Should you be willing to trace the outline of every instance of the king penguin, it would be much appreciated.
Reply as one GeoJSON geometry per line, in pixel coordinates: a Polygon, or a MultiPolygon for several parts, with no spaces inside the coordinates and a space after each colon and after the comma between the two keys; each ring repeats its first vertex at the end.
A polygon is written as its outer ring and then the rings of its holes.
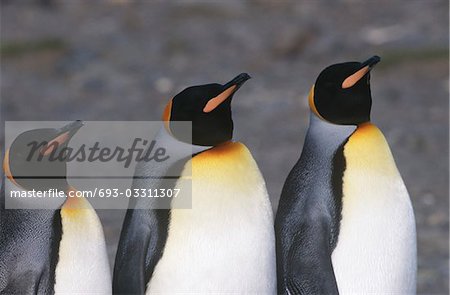
{"type": "Polygon", "coordinates": [[[387,142],[381,131],[369,121],[372,102],[370,86],[370,70],[381,60],[377,55],[364,62],[349,62],[332,65],[323,70],[318,77],[309,94],[310,124],[300,158],[288,176],[282,191],[275,223],[277,248],[278,293],[285,294],[414,294],[416,286],[416,236],[414,215],[410,199],[387,142]]]}
{"type": "MultiPolygon", "coordinates": [[[[113,290],[114,294],[173,294],[177,293],[208,294],[214,293],[255,294],[276,294],[276,276],[275,243],[272,209],[264,180],[252,155],[244,144],[232,141],[233,133],[233,123],[231,115],[231,100],[242,84],[250,78],[248,74],[242,73],[226,84],[211,84],[189,87],[178,94],[168,103],[163,116],[164,125],[156,139],[159,144],[163,144],[172,156],[170,160],[157,164],[145,163],[135,169],[142,175],[167,175],[170,171],[180,171],[180,176],[172,185],[184,194],[192,194],[191,209],[179,209],[178,199],[173,199],[169,209],[142,209],[141,200],[130,206],[125,218],[114,267],[113,290]],[[179,121],[192,121],[192,138],[177,125],[179,121]],[[191,182],[181,181],[191,178],[191,182]]],[[[161,181],[141,177],[133,183],[133,188],[161,188],[161,181]]]]}
{"type": "Polygon", "coordinates": [[[3,167],[8,180],[3,179],[0,214],[0,294],[111,294],[111,279],[102,226],[94,210],[86,199],[82,197],[69,197],[71,194],[75,196],[76,190],[68,183],[66,175],[67,163],[66,158],[57,156],[63,154],[70,140],[84,123],[80,121],[76,121],[58,129],[47,128],[27,131],[19,135],[13,142],[5,155],[3,167]],[[10,203],[15,201],[6,200],[11,191],[24,191],[63,192],[61,197],[55,197],[50,200],[41,199],[35,208],[32,203],[22,203],[24,209],[11,209],[7,204],[13,207],[22,205],[10,203]],[[44,145],[36,152],[31,152],[29,145],[34,142],[44,145]]]}

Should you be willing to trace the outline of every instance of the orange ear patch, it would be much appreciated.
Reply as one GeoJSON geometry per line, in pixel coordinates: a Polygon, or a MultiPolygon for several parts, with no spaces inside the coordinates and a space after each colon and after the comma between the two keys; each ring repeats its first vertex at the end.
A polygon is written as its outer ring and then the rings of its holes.
{"type": "Polygon", "coordinates": [[[170,131],[169,125],[170,121],[172,106],[172,98],[166,106],[163,112],[162,120],[167,131],[170,131]]]}
{"type": "Polygon", "coordinates": [[[172,99],[171,99],[166,106],[163,112],[162,120],[165,121],[170,121],[171,112],[172,106],[172,99]]]}
{"type": "Polygon", "coordinates": [[[355,85],[364,75],[368,73],[370,69],[369,66],[366,66],[364,67],[348,77],[343,81],[342,86],[343,89],[349,88],[355,85]]]}
{"type": "Polygon", "coordinates": [[[313,85],[310,91],[308,96],[308,100],[310,108],[313,112],[314,113],[321,119],[326,121],[320,114],[317,109],[315,105],[314,98],[314,91],[315,85],[313,85]]]}
{"type": "Polygon", "coordinates": [[[222,103],[231,95],[233,94],[233,93],[236,89],[236,85],[233,85],[215,97],[209,100],[207,104],[205,106],[203,110],[203,112],[207,113],[212,111],[216,108],[222,103]]]}
{"type": "Polygon", "coordinates": [[[41,147],[40,153],[45,156],[49,155],[50,154],[61,144],[65,143],[69,138],[69,132],[65,132],[47,143],[47,145],[42,148],[41,147]]]}
{"type": "Polygon", "coordinates": [[[17,186],[19,186],[14,179],[10,170],[9,159],[9,149],[8,149],[5,154],[4,160],[3,163],[3,169],[6,177],[13,183],[17,186]]]}

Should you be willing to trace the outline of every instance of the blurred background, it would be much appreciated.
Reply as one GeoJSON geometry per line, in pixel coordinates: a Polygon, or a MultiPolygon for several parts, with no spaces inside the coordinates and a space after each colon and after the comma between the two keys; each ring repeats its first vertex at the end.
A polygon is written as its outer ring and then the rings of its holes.
{"type": "MultiPolygon", "coordinates": [[[[362,61],[375,54],[382,56],[382,61],[372,73],[373,110],[372,119],[385,133],[410,193],[415,211],[418,231],[418,294],[448,294],[449,193],[448,189],[449,79],[449,4],[448,0],[408,1],[182,1],[103,1],[1,0],[1,120],[159,120],[164,106],[170,98],[186,86],[215,82],[224,83],[240,72],[247,72],[254,77],[239,92],[233,101],[236,140],[244,142],[252,151],[266,179],[274,210],[285,178],[300,154],[308,122],[307,93],[321,69],[333,63],[348,61],[362,61]]],[[[123,211],[99,211],[104,226],[110,257],[113,262],[123,216],[123,211]]]]}

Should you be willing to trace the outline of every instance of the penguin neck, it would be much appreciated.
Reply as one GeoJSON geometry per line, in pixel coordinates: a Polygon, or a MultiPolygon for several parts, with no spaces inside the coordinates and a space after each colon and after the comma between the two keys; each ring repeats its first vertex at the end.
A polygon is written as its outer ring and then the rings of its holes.
{"type": "Polygon", "coordinates": [[[330,123],[325,121],[317,116],[314,112],[310,111],[310,123],[308,131],[306,137],[305,144],[310,143],[314,143],[316,149],[318,149],[321,154],[325,154],[334,153],[339,146],[355,131],[356,127],[351,125],[339,125],[330,123]]]}
{"type": "Polygon", "coordinates": [[[65,192],[66,194],[66,199],[64,203],[61,208],[62,215],[63,214],[69,212],[81,212],[78,210],[83,209],[90,209],[92,210],[93,208],[88,200],[81,194],[79,195],[77,194],[78,190],[72,186],[69,186],[65,192]]]}
{"type": "Polygon", "coordinates": [[[366,128],[371,126],[375,126],[371,121],[367,121],[362,123],[361,123],[357,125],[357,129],[361,129],[366,128]]]}
{"type": "Polygon", "coordinates": [[[179,141],[170,134],[163,125],[160,129],[155,138],[156,144],[157,147],[161,147],[165,149],[167,155],[169,155],[173,160],[177,160],[182,159],[212,148],[212,146],[203,146],[195,145],[179,141]]]}
{"type": "Polygon", "coordinates": [[[9,193],[11,188],[6,184],[7,180],[3,177],[3,182],[1,187],[0,196],[0,216],[4,216],[0,222],[0,228],[6,225],[2,222],[7,222],[12,220],[16,220],[24,221],[24,223],[35,229],[41,229],[44,231],[48,230],[49,224],[52,224],[57,213],[58,209],[20,209],[20,205],[7,203],[6,198],[9,193]]]}
{"type": "MultiPolygon", "coordinates": [[[[182,142],[176,139],[162,126],[157,134],[154,138],[155,143],[154,148],[161,148],[165,150],[166,160],[160,162],[148,161],[150,162],[142,161],[138,162],[134,174],[135,178],[132,185],[136,188],[146,188],[167,187],[174,184],[164,178],[167,176],[176,177],[180,176],[186,162],[194,155],[203,151],[210,149],[212,147],[194,145],[182,142]]],[[[131,198],[129,204],[128,208],[141,209],[152,209],[157,208],[164,209],[169,207],[170,203],[170,199],[164,198],[131,198]]]]}

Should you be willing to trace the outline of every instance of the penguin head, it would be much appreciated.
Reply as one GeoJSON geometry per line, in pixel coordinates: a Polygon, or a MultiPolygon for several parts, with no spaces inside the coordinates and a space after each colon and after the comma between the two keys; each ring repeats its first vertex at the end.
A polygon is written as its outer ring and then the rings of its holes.
{"type": "Polygon", "coordinates": [[[324,69],[319,75],[309,94],[309,102],[311,110],[319,117],[331,123],[343,125],[356,125],[370,121],[370,115],[372,100],[370,86],[370,71],[380,60],[379,56],[374,56],[363,62],[350,62],[335,64],[324,69]]]}
{"type": "Polygon", "coordinates": [[[222,85],[217,83],[188,87],[175,96],[166,106],[163,116],[163,120],[165,124],[165,128],[178,140],[202,146],[214,146],[223,143],[232,139],[233,131],[233,123],[231,113],[231,101],[236,91],[251,77],[245,73],[241,73],[230,81],[222,85]],[[188,121],[192,122],[192,137],[181,124],[175,124],[176,121],[188,121]]]}
{"type": "Polygon", "coordinates": [[[83,121],[76,121],[57,129],[50,128],[36,129],[24,132],[17,136],[6,153],[3,164],[3,168],[6,176],[16,185],[26,190],[47,191],[45,190],[56,189],[66,191],[69,187],[66,177],[67,162],[66,155],[68,143],[72,137],[83,125],[83,121]]]}

